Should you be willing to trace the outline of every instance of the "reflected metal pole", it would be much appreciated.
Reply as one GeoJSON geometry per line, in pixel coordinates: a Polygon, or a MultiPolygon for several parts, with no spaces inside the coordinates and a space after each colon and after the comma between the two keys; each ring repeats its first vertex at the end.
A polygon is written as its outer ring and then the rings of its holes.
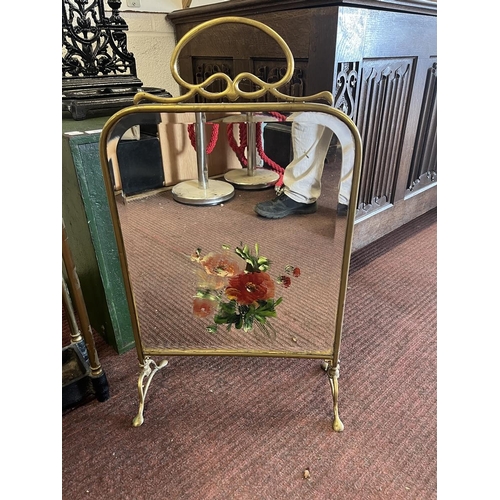
{"type": "Polygon", "coordinates": [[[264,189],[273,186],[279,178],[279,174],[271,170],[261,168],[257,168],[257,148],[256,133],[257,125],[252,112],[246,112],[247,138],[247,169],[233,169],[228,171],[224,176],[225,180],[237,187],[243,189],[264,189]]]}
{"type": "Polygon", "coordinates": [[[205,190],[208,188],[208,169],[206,149],[205,126],[206,122],[205,113],[196,112],[196,121],[195,125],[196,137],[197,166],[198,170],[198,185],[200,189],[205,190]]]}
{"type": "Polygon", "coordinates": [[[247,167],[248,175],[253,177],[257,173],[255,172],[256,166],[256,122],[250,121],[251,117],[251,113],[247,113],[247,120],[249,120],[247,123],[247,145],[248,165],[247,167]]]}
{"type": "Polygon", "coordinates": [[[206,122],[205,112],[195,112],[196,120],[195,126],[196,136],[196,143],[197,165],[198,179],[185,181],[179,183],[173,187],[172,192],[174,200],[185,204],[198,205],[216,205],[230,199],[234,196],[234,188],[230,183],[208,178],[208,168],[206,148],[205,126],[206,122]]]}

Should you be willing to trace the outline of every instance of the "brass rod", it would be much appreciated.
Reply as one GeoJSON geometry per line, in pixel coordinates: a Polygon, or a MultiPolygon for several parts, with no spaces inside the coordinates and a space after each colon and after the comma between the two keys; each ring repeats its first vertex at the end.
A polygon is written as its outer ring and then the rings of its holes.
{"type": "Polygon", "coordinates": [[[207,349],[197,349],[153,348],[144,347],[143,352],[145,356],[227,356],[250,357],[292,358],[332,360],[332,352],[293,352],[271,351],[256,351],[242,350],[220,349],[213,348],[207,349]]]}
{"type": "Polygon", "coordinates": [[[70,329],[71,342],[72,344],[81,342],[82,340],[81,332],[78,325],[67,285],[63,277],[62,282],[62,297],[64,309],[67,317],[70,329]]]}
{"type": "Polygon", "coordinates": [[[79,279],[68,242],[68,237],[65,226],[64,219],[62,222],[62,252],[63,260],[66,270],[68,276],[69,288],[73,298],[76,311],[82,326],[82,334],[87,345],[87,348],[92,376],[96,376],[102,374],[102,368],[98,359],[89,318],[80,284],[79,279]]]}

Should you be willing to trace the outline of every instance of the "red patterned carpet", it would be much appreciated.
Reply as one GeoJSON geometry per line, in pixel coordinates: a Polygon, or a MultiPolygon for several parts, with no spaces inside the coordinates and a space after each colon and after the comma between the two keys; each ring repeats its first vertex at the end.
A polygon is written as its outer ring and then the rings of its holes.
{"type": "MultiPolygon", "coordinates": [[[[103,402],[92,400],[62,416],[62,499],[67,500],[94,499],[167,500],[363,500],[380,499],[431,500],[437,498],[436,283],[437,210],[433,210],[355,253],[352,257],[342,343],[339,408],[345,431],[337,434],[332,429],[332,399],[326,375],[317,360],[220,357],[178,357],[169,359],[169,365],[155,376],[147,397],[144,425],[135,429],[131,423],[138,410],[137,383],[139,370],[135,350],[119,356],[97,336],[97,349],[110,386],[110,400],[103,402]]],[[[68,327],[63,316],[63,346],[68,344],[68,327]]]]}

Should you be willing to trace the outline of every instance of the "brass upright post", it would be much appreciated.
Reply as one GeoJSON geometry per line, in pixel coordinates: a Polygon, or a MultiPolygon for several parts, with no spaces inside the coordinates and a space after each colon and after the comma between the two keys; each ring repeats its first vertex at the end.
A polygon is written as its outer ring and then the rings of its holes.
{"type": "Polygon", "coordinates": [[[96,396],[99,401],[106,401],[109,397],[109,389],[105,374],[100,364],[95,346],[93,335],[79,279],[68,242],[68,238],[65,226],[64,220],[62,220],[62,256],[68,279],[69,288],[73,299],[76,311],[82,327],[82,334],[86,344],[91,372],[90,374],[94,388],[96,391],[96,396]]]}
{"type": "Polygon", "coordinates": [[[83,341],[81,334],[75,315],[67,285],[63,277],[62,282],[62,296],[64,308],[66,315],[67,315],[71,333],[70,334],[72,344],[78,344],[83,341]]]}

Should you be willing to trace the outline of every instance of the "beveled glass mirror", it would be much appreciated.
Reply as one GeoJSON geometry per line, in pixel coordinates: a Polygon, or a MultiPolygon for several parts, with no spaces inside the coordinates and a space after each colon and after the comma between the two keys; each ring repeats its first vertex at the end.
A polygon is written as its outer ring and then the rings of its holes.
{"type": "MultiPolygon", "coordinates": [[[[136,104],[113,115],[102,129],[100,148],[101,160],[133,325],[139,362],[142,370],[138,381],[139,411],[132,424],[142,425],[144,402],[155,371],[167,365],[167,356],[251,356],[317,359],[329,378],[333,398],[334,430],[344,429],[338,413],[338,379],[340,342],[361,161],[361,141],[355,125],[344,113],[331,107],[332,95],[326,92],[303,99],[283,95],[278,90],[293,74],[293,57],[284,41],[268,27],[250,19],[231,17],[205,22],[187,34],[173,52],[171,67],[174,78],[188,90],[184,97],[162,98],[141,93],[136,96],[136,104]],[[281,80],[270,85],[245,72],[232,79],[224,74],[215,74],[201,84],[191,85],[181,80],[175,68],[180,49],[200,31],[222,23],[244,23],[266,32],[283,48],[289,69],[281,80]],[[257,214],[255,204],[273,199],[275,189],[287,190],[288,182],[300,180],[290,167],[301,156],[317,173],[313,188],[318,196],[315,213],[293,215],[275,220],[257,214]],[[160,182],[129,195],[123,187],[124,164],[134,161],[123,148],[141,142],[141,130],[156,130],[151,142],[161,166],[160,182]],[[227,85],[221,92],[210,93],[205,88],[219,78],[227,85]],[[271,93],[278,102],[247,102],[271,93]],[[257,90],[245,92],[238,87],[242,81],[251,82],[257,90]],[[195,97],[231,101],[194,103],[188,101],[195,97]]],[[[148,177],[149,157],[143,152],[135,164],[137,177],[148,177]]]]}

